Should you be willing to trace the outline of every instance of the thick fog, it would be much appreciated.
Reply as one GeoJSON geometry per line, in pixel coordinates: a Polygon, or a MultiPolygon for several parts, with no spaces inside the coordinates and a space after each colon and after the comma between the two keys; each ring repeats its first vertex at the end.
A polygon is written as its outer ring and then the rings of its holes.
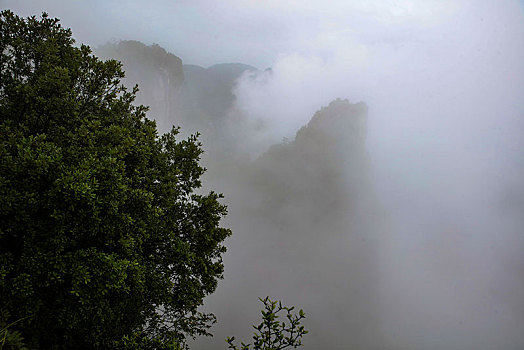
{"type": "Polygon", "coordinates": [[[223,224],[232,228],[233,236],[228,239],[224,278],[215,293],[207,298],[203,309],[218,315],[213,338],[198,339],[190,345],[197,350],[226,348],[224,337],[234,335],[249,342],[252,324],[259,322],[259,297],[270,297],[304,309],[307,316],[304,349],[524,349],[524,2],[515,0],[401,1],[208,1],[105,1],[75,2],[62,0],[30,1],[3,0],[0,5],[24,16],[47,11],[71,28],[77,41],[91,44],[99,55],[123,60],[130,86],[138,82],[142,88],[138,102],[148,104],[162,131],[179,124],[184,135],[199,130],[206,152],[203,160],[208,168],[204,187],[223,193],[230,212],[223,224]]]}

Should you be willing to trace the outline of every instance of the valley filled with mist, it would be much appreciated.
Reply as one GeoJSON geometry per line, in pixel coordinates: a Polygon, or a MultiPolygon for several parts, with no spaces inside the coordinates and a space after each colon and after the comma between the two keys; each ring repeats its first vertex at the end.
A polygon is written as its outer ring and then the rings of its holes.
{"type": "Polygon", "coordinates": [[[260,310],[258,298],[268,296],[305,310],[308,333],[304,338],[305,349],[476,349],[522,349],[524,345],[524,83],[524,6],[518,1],[491,1],[427,2],[425,6],[409,2],[372,1],[373,6],[354,2],[332,5],[309,1],[301,6],[296,3],[243,6],[233,0],[217,6],[206,1],[202,19],[197,5],[157,2],[146,12],[137,1],[129,6],[136,12],[109,10],[97,2],[89,11],[52,0],[37,6],[28,2],[7,1],[7,7],[25,16],[46,10],[80,33],[80,42],[89,42],[98,57],[122,61],[126,87],[140,86],[136,103],[150,106],[148,116],[156,121],[160,133],[179,126],[181,139],[197,132],[203,148],[202,163],[207,168],[202,189],[222,192],[229,211],[223,225],[234,233],[226,242],[225,273],[215,293],[207,297],[202,310],[216,314],[218,322],[211,330],[213,337],[197,339],[190,344],[193,350],[226,349],[225,337],[233,335],[249,341],[260,310]],[[114,29],[90,28],[119,12],[114,29]],[[178,26],[173,28],[161,12],[170,12],[178,26]],[[137,25],[130,25],[138,9],[145,11],[137,25]],[[79,14],[85,10],[88,18],[101,20],[91,24],[79,14]],[[149,28],[157,24],[165,27],[163,33],[149,28]],[[250,26],[244,16],[261,22],[250,26]],[[221,46],[226,40],[237,42],[235,46],[221,46]],[[185,9],[193,22],[183,19],[185,9]],[[206,42],[201,31],[213,38],[206,42]],[[193,28],[202,21],[200,32],[193,28]]]}

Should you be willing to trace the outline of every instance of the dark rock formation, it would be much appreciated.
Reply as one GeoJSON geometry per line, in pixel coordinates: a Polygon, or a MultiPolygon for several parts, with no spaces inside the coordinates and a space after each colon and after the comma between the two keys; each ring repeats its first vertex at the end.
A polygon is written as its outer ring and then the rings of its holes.
{"type": "Polygon", "coordinates": [[[369,167],[365,144],[367,117],[367,106],[363,103],[352,104],[345,100],[338,99],[318,111],[307,125],[298,130],[294,141],[273,146],[255,162],[256,171],[253,178],[256,183],[268,187],[268,207],[291,205],[296,209],[301,207],[304,217],[317,217],[321,221],[332,222],[333,218],[342,215],[346,218],[359,216],[360,211],[368,211],[375,204],[370,178],[369,167]]]}
{"type": "Polygon", "coordinates": [[[181,119],[179,109],[180,99],[179,95],[184,79],[182,60],[156,44],[149,46],[137,41],[122,41],[115,43],[109,43],[99,47],[94,50],[97,55],[105,59],[115,59],[122,62],[126,77],[123,82],[129,89],[138,84],[140,90],[137,96],[137,103],[146,105],[150,107],[149,115],[155,119],[161,132],[167,131],[181,119]]]}
{"type": "MultiPolygon", "coordinates": [[[[275,145],[255,161],[223,170],[225,192],[230,200],[230,223],[235,235],[226,264],[226,279],[207,305],[221,319],[215,333],[220,337],[237,333],[248,321],[240,310],[231,311],[228,300],[234,300],[238,307],[250,307],[256,304],[255,296],[268,295],[305,308],[308,315],[306,325],[313,331],[305,339],[306,345],[313,349],[338,349],[371,348],[367,345],[379,343],[378,319],[379,261],[377,254],[383,220],[372,186],[369,162],[365,148],[367,108],[364,103],[351,104],[346,100],[335,100],[315,114],[309,123],[297,132],[295,140],[275,145]]],[[[195,348],[205,349],[209,345],[195,348]]]]}
{"type": "Polygon", "coordinates": [[[160,132],[166,132],[173,126],[181,126],[182,138],[199,131],[205,148],[215,154],[233,150],[233,141],[229,134],[227,117],[236,100],[233,90],[236,81],[245,71],[257,71],[254,67],[239,63],[227,63],[214,65],[206,69],[196,65],[182,64],[182,60],[157,45],[148,46],[138,41],[122,41],[115,43],[109,43],[95,49],[96,54],[105,59],[116,59],[122,62],[126,75],[124,82],[130,89],[137,83],[140,90],[137,96],[137,103],[146,105],[150,107],[149,116],[156,119],[160,132]]]}
{"type": "Polygon", "coordinates": [[[228,135],[227,124],[228,113],[234,105],[236,98],[233,91],[236,80],[246,71],[256,71],[254,67],[238,63],[225,63],[211,66],[207,69],[196,65],[184,65],[185,82],[181,93],[180,108],[184,123],[181,127],[186,127],[192,132],[201,132],[206,148],[215,152],[221,152],[226,148],[231,149],[231,135],[228,135]]]}

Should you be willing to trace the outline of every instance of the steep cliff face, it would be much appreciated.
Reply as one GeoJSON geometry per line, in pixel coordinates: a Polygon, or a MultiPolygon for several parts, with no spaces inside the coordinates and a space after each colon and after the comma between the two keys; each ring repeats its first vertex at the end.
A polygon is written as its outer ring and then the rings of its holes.
{"type": "Polygon", "coordinates": [[[167,131],[181,118],[178,106],[180,102],[180,90],[184,81],[184,76],[182,60],[156,44],[149,46],[137,41],[121,41],[116,43],[109,43],[99,47],[94,50],[96,54],[105,59],[115,59],[122,62],[126,77],[123,82],[130,89],[138,83],[140,91],[137,96],[137,103],[146,105],[150,107],[149,115],[155,119],[161,132],[167,131]]]}
{"type": "Polygon", "coordinates": [[[109,43],[95,49],[96,54],[105,59],[116,59],[122,62],[126,77],[123,82],[131,89],[138,83],[140,91],[137,96],[137,103],[146,105],[150,107],[149,115],[157,121],[160,132],[166,132],[173,126],[181,126],[182,137],[199,132],[206,149],[213,153],[223,152],[226,148],[230,151],[234,148],[228,129],[228,113],[234,105],[236,98],[233,93],[234,83],[246,71],[255,71],[254,67],[239,63],[227,63],[214,65],[208,68],[188,64],[184,65],[181,59],[157,45],[148,46],[138,41],[121,41],[116,43],[109,43]]]}
{"type": "Polygon", "coordinates": [[[270,207],[283,206],[288,203],[302,215],[319,218],[319,220],[333,223],[332,219],[344,214],[345,219],[358,216],[363,211],[368,211],[375,203],[370,179],[369,166],[365,145],[367,118],[367,106],[363,103],[352,104],[345,100],[338,99],[316,112],[308,124],[300,129],[292,142],[275,145],[259,158],[255,164],[257,184],[270,187],[267,200],[270,207]]]}
{"type": "MultiPolygon", "coordinates": [[[[308,318],[307,325],[312,331],[305,343],[313,349],[333,349],[362,348],[370,339],[379,337],[377,312],[379,283],[378,255],[379,235],[383,218],[374,195],[365,143],[366,138],[367,108],[364,103],[351,104],[346,100],[335,100],[315,114],[308,124],[298,131],[294,140],[273,146],[255,161],[238,164],[237,169],[230,166],[222,168],[222,187],[230,202],[229,222],[236,236],[230,243],[230,252],[226,261],[226,280],[207,304],[221,320],[216,329],[216,336],[221,337],[244,330],[248,339],[250,330],[243,326],[252,322],[239,311],[231,312],[227,300],[236,300],[238,304],[249,308],[254,304],[253,295],[261,296],[270,295],[307,308],[308,318]]],[[[195,349],[204,349],[212,346],[208,344],[195,349]]]]}
{"type": "Polygon", "coordinates": [[[326,107],[324,107],[317,111],[308,124],[300,129],[297,133],[295,142],[301,148],[313,145],[318,148],[324,146],[337,149],[341,148],[345,151],[352,151],[356,146],[360,152],[366,139],[367,127],[367,106],[362,102],[352,104],[347,100],[338,99],[333,101],[326,107]]]}
{"type": "Polygon", "coordinates": [[[184,65],[185,80],[183,92],[185,106],[188,110],[193,109],[200,108],[202,112],[208,115],[210,120],[223,119],[227,112],[233,105],[235,101],[235,97],[232,91],[236,80],[246,71],[252,71],[257,69],[248,65],[237,63],[225,63],[211,66],[207,69],[196,65],[184,65]]]}
{"type": "Polygon", "coordinates": [[[218,153],[224,153],[227,148],[230,152],[234,147],[232,137],[229,132],[228,123],[230,123],[229,114],[236,100],[233,90],[236,81],[244,72],[256,70],[254,67],[239,63],[225,63],[211,66],[207,69],[196,65],[184,65],[185,80],[181,91],[180,106],[183,123],[182,127],[188,128],[190,132],[200,132],[205,148],[216,155],[218,153]]]}

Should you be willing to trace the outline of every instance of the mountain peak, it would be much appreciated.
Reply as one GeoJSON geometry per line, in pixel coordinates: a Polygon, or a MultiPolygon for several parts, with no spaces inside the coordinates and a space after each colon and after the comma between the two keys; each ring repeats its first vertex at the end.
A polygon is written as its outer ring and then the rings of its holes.
{"type": "Polygon", "coordinates": [[[367,112],[368,108],[366,104],[362,102],[352,104],[346,99],[338,99],[332,101],[328,106],[324,107],[317,111],[307,125],[301,128],[297,133],[296,138],[296,142],[302,142],[304,138],[308,139],[320,136],[324,137],[329,134],[333,139],[348,141],[352,143],[364,141],[367,133],[367,112]]]}

